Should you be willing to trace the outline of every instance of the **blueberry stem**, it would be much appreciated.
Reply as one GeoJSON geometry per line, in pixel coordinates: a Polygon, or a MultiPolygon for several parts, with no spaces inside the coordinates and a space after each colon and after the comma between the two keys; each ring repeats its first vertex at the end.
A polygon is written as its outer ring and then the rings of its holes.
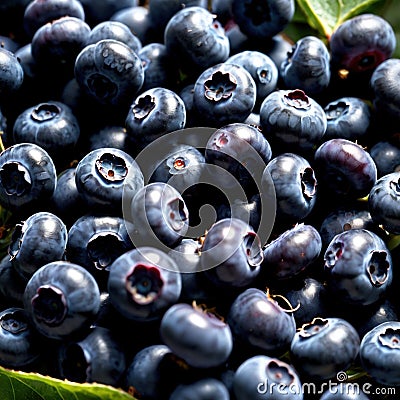
{"type": "Polygon", "coordinates": [[[347,377],[346,382],[352,382],[357,381],[362,378],[368,375],[366,371],[363,370],[358,368],[353,368],[355,369],[350,369],[346,371],[346,375],[347,377]]]}

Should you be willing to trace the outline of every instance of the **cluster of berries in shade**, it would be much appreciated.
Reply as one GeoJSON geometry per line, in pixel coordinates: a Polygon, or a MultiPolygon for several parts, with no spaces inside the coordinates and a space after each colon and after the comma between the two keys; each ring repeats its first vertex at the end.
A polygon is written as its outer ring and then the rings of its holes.
{"type": "MultiPolygon", "coordinates": [[[[0,205],[2,209],[0,280],[0,366],[34,372],[77,382],[97,382],[121,388],[144,400],[205,400],[308,399],[303,383],[337,382],[337,392],[320,393],[320,399],[356,399],[338,374],[346,370],[359,371],[372,387],[400,389],[400,279],[398,270],[400,223],[400,60],[392,57],[396,46],[395,32],[387,21],[375,14],[359,14],[342,23],[326,42],[313,35],[291,42],[281,34],[294,17],[295,0],[151,0],[144,3],[134,0],[21,0],[0,4],[0,123],[4,148],[0,154],[0,205]],[[205,146],[174,142],[161,156],[148,151],[154,143],[181,129],[213,128],[205,146]],[[202,226],[201,209],[211,204],[215,219],[197,238],[190,235],[193,226],[202,226]],[[226,194],[232,180],[239,185],[245,197],[231,203],[226,194]],[[266,214],[274,212],[273,226],[265,244],[260,237],[266,214]],[[267,177],[273,188],[273,210],[263,207],[272,192],[257,184],[267,177]],[[136,160],[140,153],[150,157],[151,177],[136,160]],[[218,172],[220,185],[207,183],[209,167],[218,172]],[[256,159],[265,165],[262,172],[251,169],[256,159]],[[124,215],[122,204],[128,204],[129,218],[124,215]]],[[[369,393],[358,393],[358,399],[369,399],[369,393]]]]}

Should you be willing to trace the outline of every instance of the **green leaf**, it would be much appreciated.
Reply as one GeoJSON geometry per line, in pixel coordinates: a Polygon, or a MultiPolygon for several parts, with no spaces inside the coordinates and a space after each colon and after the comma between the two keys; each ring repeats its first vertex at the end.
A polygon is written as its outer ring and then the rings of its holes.
{"type": "Polygon", "coordinates": [[[385,0],[297,0],[297,5],[302,11],[307,20],[308,24],[319,32],[321,36],[329,38],[335,29],[344,21],[358,14],[370,11],[375,4],[385,0]]]}
{"type": "Polygon", "coordinates": [[[65,381],[49,377],[34,373],[19,372],[10,370],[0,367],[0,400],[20,400],[24,399],[35,400],[135,400],[132,396],[126,392],[112,387],[100,384],[92,384],[86,383],[82,384],[65,381]]]}

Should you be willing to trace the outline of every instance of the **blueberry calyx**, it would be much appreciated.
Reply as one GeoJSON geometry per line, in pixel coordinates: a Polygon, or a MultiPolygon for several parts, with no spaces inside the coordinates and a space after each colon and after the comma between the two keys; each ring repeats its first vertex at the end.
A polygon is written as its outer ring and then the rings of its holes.
{"type": "Polygon", "coordinates": [[[332,244],[331,248],[325,255],[325,267],[327,268],[331,268],[335,265],[337,260],[342,256],[343,252],[343,243],[341,242],[336,242],[332,244]]]}
{"type": "Polygon", "coordinates": [[[26,318],[21,310],[16,310],[11,312],[3,314],[0,318],[0,325],[2,329],[13,334],[18,334],[27,330],[28,328],[28,324],[26,318]]]}
{"type": "Polygon", "coordinates": [[[368,264],[367,270],[370,280],[375,287],[378,287],[382,285],[387,281],[388,277],[388,269],[391,267],[387,259],[387,253],[384,251],[373,251],[371,256],[369,266],[368,264]]]}
{"type": "Polygon", "coordinates": [[[301,179],[301,185],[303,194],[305,198],[310,199],[314,196],[315,196],[316,192],[317,182],[315,176],[314,171],[311,167],[307,167],[300,173],[301,179]]]}
{"type": "Polygon", "coordinates": [[[261,67],[257,69],[256,73],[258,77],[260,83],[266,84],[270,82],[272,78],[272,74],[271,71],[264,69],[266,68],[261,67]]]}
{"type": "Polygon", "coordinates": [[[214,32],[223,37],[225,36],[225,30],[222,25],[217,19],[216,16],[214,18],[211,26],[214,31],[214,32]]]}
{"type": "Polygon", "coordinates": [[[132,296],[135,303],[142,305],[146,305],[151,303],[160,296],[164,283],[158,269],[152,266],[141,264],[137,264],[126,277],[126,289],[132,296]]]}
{"type": "Polygon", "coordinates": [[[349,65],[349,69],[353,71],[360,72],[367,71],[372,69],[380,64],[387,58],[385,54],[381,52],[372,50],[370,51],[366,51],[358,55],[352,59],[349,65]]]}
{"type": "Polygon", "coordinates": [[[256,268],[262,263],[264,259],[264,255],[259,237],[255,232],[248,232],[243,239],[243,244],[245,248],[245,252],[249,266],[252,268],[256,268]]]}
{"type": "Polygon", "coordinates": [[[219,102],[217,101],[225,100],[231,97],[237,86],[237,82],[235,78],[231,74],[218,71],[213,73],[210,79],[206,80],[204,83],[205,92],[204,94],[206,98],[212,101],[219,102]]]}
{"type": "Polygon", "coordinates": [[[183,157],[180,156],[173,159],[168,159],[166,163],[169,168],[169,173],[173,175],[181,173],[183,173],[188,166],[190,161],[183,157]]]}
{"type": "Polygon", "coordinates": [[[155,98],[149,95],[145,95],[145,96],[139,98],[137,102],[132,108],[132,112],[134,115],[135,119],[142,120],[146,118],[155,107],[156,106],[155,99],[155,98]]]}
{"type": "Polygon", "coordinates": [[[220,149],[221,149],[227,145],[229,144],[229,138],[226,133],[223,132],[214,138],[213,144],[213,148],[220,149]]]}
{"type": "Polygon", "coordinates": [[[118,90],[117,85],[113,82],[107,77],[99,73],[95,73],[88,77],[87,81],[87,85],[89,89],[95,96],[97,98],[104,100],[111,99],[116,96],[118,90]]]}
{"type": "Polygon", "coordinates": [[[266,373],[268,377],[271,382],[278,382],[282,385],[288,386],[294,383],[295,379],[294,375],[290,373],[286,365],[276,359],[273,359],[267,364],[266,369],[266,373]]]}
{"type": "Polygon", "coordinates": [[[245,16],[250,19],[255,26],[260,25],[265,22],[271,20],[270,11],[268,4],[265,0],[249,0],[245,5],[245,16]]]}
{"type": "Polygon", "coordinates": [[[312,320],[313,321],[304,325],[303,325],[299,333],[300,337],[307,338],[318,334],[328,326],[329,322],[328,320],[321,318],[317,317],[312,320]]]}
{"type": "Polygon", "coordinates": [[[343,101],[339,101],[341,102],[339,102],[335,104],[329,104],[325,110],[326,116],[328,120],[335,120],[344,115],[348,113],[349,109],[349,104],[343,101]]]}
{"type": "Polygon", "coordinates": [[[400,330],[398,329],[388,328],[381,334],[380,334],[378,338],[380,343],[384,346],[391,347],[389,348],[396,349],[400,349],[400,330]]]}
{"type": "Polygon", "coordinates": [[[392,194],[397,197],[399,197],[400,195],[400,179],[396,181],[391,181],[390,184],[389,184],[392,191],[392,194]]]}
{"type": "Polygon", "coordinates": [[[36,293],[31,300],[33,310],[36,318],[49,326],[56,326],[62,323],[66,317],[68,308],[64,294],[59,288],[51,285],[43,285],[38,288],[36,293]]]}
{"type": "Polygon", "coordinates": [[[32,183],[30,175],[28,170],[21,164],[17,162],[9,162],[4,165],[0,170],[0,179],[2,184],[5,189],[6,193],[11,196],[21,196],[30,190],[32,183]]]}
{"type": "Polygon", "coordinates": [[[66,353],[62,365],[63,370],[65,375],[69,377],[69,379],[75,382],[82,383],[86,381],[89,374],[88,371],[90,367],[90,364],[87,359],[88,355],[82,348],[79,344],[75,343],[70,343],[66,348],[66,353]]]}
{"type": "Polygon", "coordinates": [[[177,198],[175,198],[167,203],[167,210],[168,210],[167,214],[169,218],[169,224],[174,231],[178,232],[182,230],[186,223],[188,219],[188,215],[186,210],[184,200],[177,198]]]}
{"type": "Polygon", "coordinates": [[[297,109],[308,110],[311,106],[311,102],[310,102],[308,97],[305,93],[305,92],[299,89],[298,89],[291,91],[284,95],[283,98],[287,105],[293,107],[297,109]]]}
{"type": "Polygon", "coordinates": [[[108,268],[115,259],[127,249],[122,239],[116,234],[108,232],[102,232],[95,235],[88,241],[87,248],[88,255],[90,259],[93,263],[94,267],[99,270],[108,270],[108,268]]]}
{"type": "Polygon", "coordinates": [[[128,169],[124,160],[120,157],[118,157],[110,153],[103,153],[96,161],[96,168],[99,173],[106,181],[110,181],[114,182],[119,181],[123,181],[128,173],[128,169]]]}
{"type": "Polygon", "coordinates": [[[35,107],[31,114],[31,119],[37,122],[43,122],[48,121],[53,119],[61,113],[61,110],[57,105],[53,104],[45,103],[41,103],[43,104],[39,104],[36,108],[35,107]]]}

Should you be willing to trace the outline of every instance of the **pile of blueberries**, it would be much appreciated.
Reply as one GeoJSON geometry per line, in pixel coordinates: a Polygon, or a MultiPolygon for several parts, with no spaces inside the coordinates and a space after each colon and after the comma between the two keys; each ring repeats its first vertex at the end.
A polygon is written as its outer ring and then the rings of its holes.
{"type": "Polygon", "coordinates": [[[118,387],[143,400],[369,399],[380,393],[397,398],[400,385],[400,278],[397,266],[400,262],[400,60],[393,57],[397,40],[392,26],[379,15],[367,13],[352,17],[341,24],[326,42],[311,34],[293,42],[282,33],[294,18],[295,0],[151,0],[143,3],[137,0],[7,0],[0,3],[0,121],[2,148],[0,155],[1,256],[0,271],[0,366],[34,372],[76,382],[95,382],[118,387]]]}

